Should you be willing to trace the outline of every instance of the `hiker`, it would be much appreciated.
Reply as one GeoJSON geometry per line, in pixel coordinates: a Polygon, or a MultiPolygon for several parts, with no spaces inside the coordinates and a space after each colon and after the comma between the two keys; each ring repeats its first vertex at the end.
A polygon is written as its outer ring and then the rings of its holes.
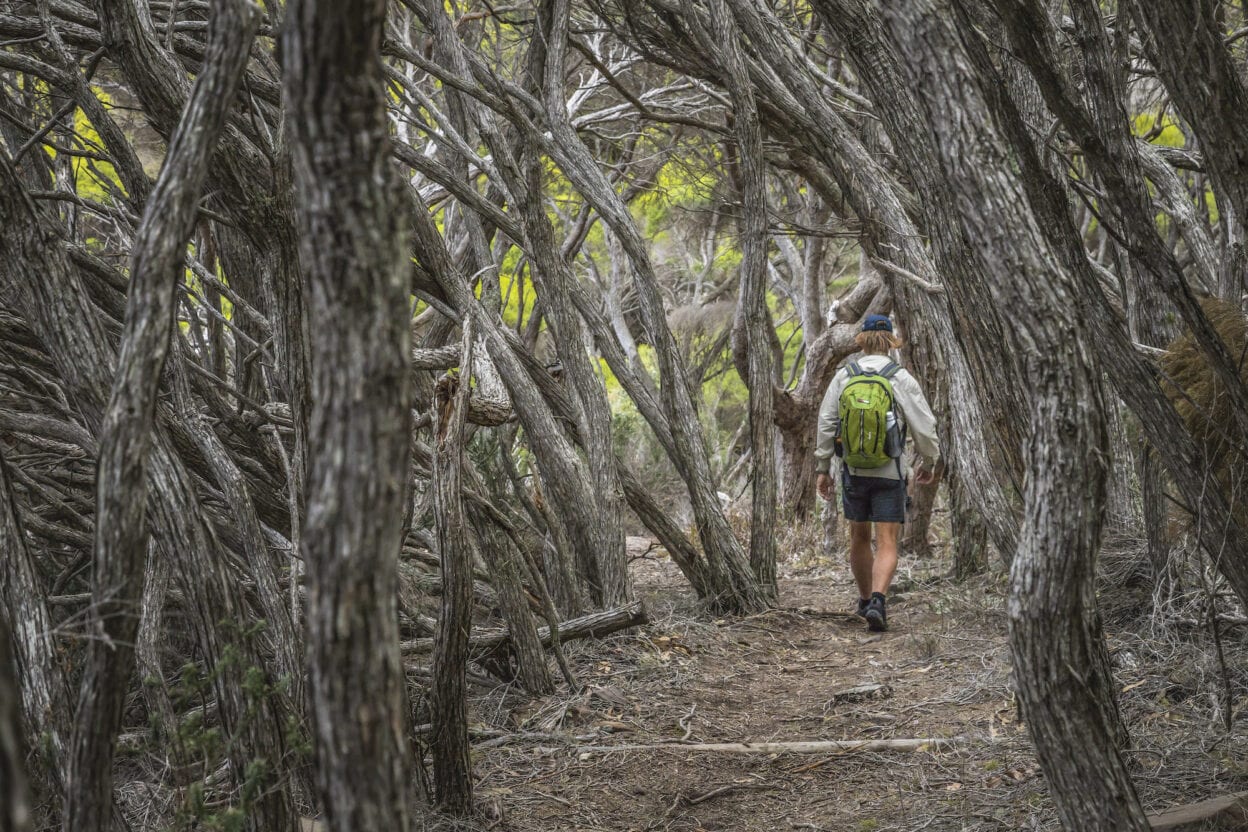
{"type": "Polygon", "coordinates": [[[934,416],[916,379],[889,358],[889,351],[901,347],[889,316],[873,314],[866,316],[855,340],[864,355],[838,370],[823,399],[819,412],[816,449],[817,491],[829,503],[834,493],[830,470],[833,455],[841,458],[841,485],[844,514],[850,525],[850,564],[859,592],[857,615],[864,617],[871,631],[887,630],[886,598],[897,566],[899,537],[908,504],[905,452],[906,432],[911,432],[922,460],[915,468],[915,483],[929,485],[937,476],[940,459],[934,416]],[[875,552],[872,548],[872,526],[875,532],[875,552]]]}

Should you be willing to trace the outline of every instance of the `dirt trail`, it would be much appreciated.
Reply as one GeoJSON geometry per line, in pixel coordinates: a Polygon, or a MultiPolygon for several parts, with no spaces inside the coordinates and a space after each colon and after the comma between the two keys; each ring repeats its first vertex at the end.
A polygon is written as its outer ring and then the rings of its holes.
{"type": "MultiPolygon", "coordinates": [[[[482,728],[509,732],[478,744],[475,755],[480,797],[493,830],[688,830],[850,830],[1056,830],[1054,813],[1010,691],[1001,577],[958,585],[938,577],[948,566],[933,561],[903,563],[890,608],[890,632],[872,635],[850,611],[855,595],[846,569],[822,562],[784,570],[780,610],[744,619],[712,619],[701,615],[669,561],[635,564],[635,576],[653,622],[639,633],[571,646],[570,658],[588,693],[534,701],[495,692],[475,703],[482,728]],[[951,751],[746,755],[698,752],[685,748],[579,753],[575,746],[688,742],[858,740],[965,736],[967,745],[951,751]],[[865,685],[880,686],[876,691],[838,696],[838,692],[865,685]]],[[[1133,757],[1139,791],[1150,809],[1246,787],[1245,771],[1227,747],[1211,752],[1194,726],[1185,747],[1175,732],[1189,715],[1161,693],[1135,698],[1147,682],[1139,681],[1122,701],[1139,751],[1133,757]]],[[[1111,650],[1132,655],[1133,636],[1111,636],[1111,650]]]]}
{"type": "Polygon", "coordinates": [[[479,704],[484,721],[535,734],[580,737],[579,745],[708,742],[844,740],[966,736],[971,744],[956,752],[747,755],[697,752],[683,748],[584,754],[540,736],[479,751],[480,792],[500,829],[535,830],[963,829],[970,811],[979,812],[987,828],[1028,829],[1027,817],[1044,798],[1030,750],[1017,724],[1003,651],[1004,621],[999,609],[960,609],[953,627],[955,595],[922,589],[923,570],[905,570],[890,610],[890,632],[869,634],[861,620],[848,614],[854,595],[842,570],[816,567],[790,571],[781,584],[781,609],[745,619],[699,619],[691,598],[666,561],[641,564],[636,576],[654,622],[641,633],[577,648],[572,657],[588,696],[511,704],[498,699],[479,704]],[[966,806],[972,785],[992,791],[983,807],[966,806]],[[873,690],[836,694],[862,686],[880,686],[873,690]]]}

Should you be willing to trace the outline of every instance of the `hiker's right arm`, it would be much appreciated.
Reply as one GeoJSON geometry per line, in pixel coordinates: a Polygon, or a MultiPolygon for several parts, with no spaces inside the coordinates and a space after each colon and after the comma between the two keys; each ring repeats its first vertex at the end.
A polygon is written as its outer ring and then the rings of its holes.
{"type": "Polygon", "coordinates": [[[839,397],[844,385],[843,371],[838,371],[825,393],[819,409],[815,454],[817,474],[829,474],[831,461],[835,448],[835,438],[839,416],[839,397]]]}

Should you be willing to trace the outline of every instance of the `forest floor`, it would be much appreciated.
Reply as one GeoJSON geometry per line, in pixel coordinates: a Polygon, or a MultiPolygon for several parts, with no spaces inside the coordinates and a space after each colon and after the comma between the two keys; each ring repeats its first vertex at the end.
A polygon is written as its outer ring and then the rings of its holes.
{"type": "MultiPolygon", "coordinates": [[[[668,559],[644,559],[632,567],[652,622],[637,632],[567,646],[583,691],[534,700],[504,689],[478,695],[474,703],[476,727],[488,739],[473,748],[479,799],[492,830],[671,830],[677,832],[820,830],[1033,830],[1059,828],[1012,692],[1004,607],[1005,579],[999,572],[960,585],[944,578],[947,562],[904,559],[890,600],[890,631],[875,635],[850,613],[856,594],[842,556],[797,558],[782,565],[779,609],[744,619],[706,616],[668,559]],[[670,743],[904,739],[962,737],[966,744],[949,751],[743,754],[673,748],[587,752],[584,747],[670,743]],[[868,694],[840,693],[866,684],[880,687],[868,694]]],[[[1142,631],[1151,618],[1108,611],[1107,628],[1133,744],[1127,755],[1142,800],[1150,811],[1248,788],[1248,746],[1237,728],[1228,735],[1217,714],[1228,684],[1234,710],[1248,702],[1243,663],[1221,680],[1199,630],[1187,642],[1142,631]]],[[[1243,649],[1243,627],[1227,649],[1243,649]]]]}

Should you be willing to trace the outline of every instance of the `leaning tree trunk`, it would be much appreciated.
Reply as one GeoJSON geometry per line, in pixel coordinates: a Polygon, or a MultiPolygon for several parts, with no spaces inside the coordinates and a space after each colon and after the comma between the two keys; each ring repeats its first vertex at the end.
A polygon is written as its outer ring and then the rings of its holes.
{"type": "MultiPolygon", "coordinates": [[[[1108,38],[1099,9],[1091,3],[1078,2],[1072,5],[1076,24],[1088,33],[1079,39],[1084,61],[1084,77],[1090,113],[1101,136],[1114,136],[1128,121],[1125,63],[1120,61],[1108,38]]],[[[1148,558],[1163,598],[1169,597],[1172,587],[1171,574],[1168,566],[1169,554],[1164,544],[1166,520],[1163,469],[1146,443],[1140,443],[1140,449],[1133,454],[1123,449],[1124,460],[1114,462],[1119,467],[1132,466],[1138,480],[1142,506],[1139,514],[1144,524],[1148,558]]],[[[1165,319],[1174,311],[1159,286],[1129,253],[1120,250],[1117,260],[1122,271],[1123,298],[1126,309],[1128,330],[1136,342],[1156,348],[1164,347],[1170,340],[1165,319]]],[[[1145,151],[1128,131],[1125,140],[1120,134],[1118,139],[1139,149],[1140,177],[1148,170],[1145,151]]],[[[1126,221],[1115,215],[1114,222],[1120,227],[1127,225],[1126,221]]]]}
{"type": "MultiPolygon", "coordinates": [[[[1181,491],[1189,495],[1202,519],[1197,525],[1201,542],[1241,599],[1248,599],[1248,540],[1222,489],[1209,488],[1204,476],[1208,464],[1189,430],[1165,395],[1157,367],[1141,355],[1104,296],[1069,213],[1063,184],[1038,162],[1031,133],[1006,99],[996,102],[1022,164],[1034,173],[1025,179],[1032,205],[1056,256],[1082,284],[1093,329],[1102,333],[1095,343],[1119,395],[1135,413],[1149,441],[1181,491]]],[[[1036,33],[1049,27],[1048,19],[1034,12],[1010,31],[1025,48],[1018,50],[1049,83],[1042,86],[1053,107],[1075,124],[1083,124],[1081,138],[1099,149],[1101,175],[1126,193],[1117,203],[1128,203],[1139,198],[1133,141],[1120,125],[1102,140],[1072,95],[1063,95],[1063,81],[1052,68],[1056,60],[1039,48],[1050,42],[1036,33]]],[[[1221,375],[1224,370],[1210,353],[1227,353],[1226,345],[1215,331],[1202,333],[1194,326],[1194,336],[1209,360],[1211,371],[1221,375]]],[[[1154,258],[1156,270],[1169,274],[1173,254],[1166,251],[1154,258]]],[[[1151,247],[1141,227],[1133,234],[1139,248],[1151,247]]],[[[1134,207],[1135,225],[1144,226],[1143,207],[1134,207]]],[[[1233,406],[1230,411],[1242,422],[1248,414],[1233,406]]],[[[1213,327],[1202,311],[1196,310],[1208,330],[1213,327]]],[[[1172,301],[1184,293],[1167,291],[1172,301]]],[[[1222,388],[1233,403],[1229,385],[1222,388]]]]}
{"type": "Polygon", "coordinates": [[[378,0],[347,5],[325,0],[295,0],[286,7],[283,86],[290,113],[289,127],[299,201],[300,254],[309,290],[313,407],[310,423],[310,454],[302,544],[308,579],[308,660],[319,788],[330,830],[367,832],[412,829],[420,794],[413,775],[404,673],[400,659],[395,589],[409,453],[410,393],[407,236],[401,186],[390,159],[384,66],[379,58],[388,3],[378,0]]]}
{"type": "MultiPolygon", "coordinates": [[[[264,660],[245,630],[233,649],[242,650],[233,661],[221,662],[227,652],[220,630],[241,620],[241,606],[229,587],[228,562],[215,537],[219,527],[210,526],[187,469],[174,454],[167,408],[157,407],[158,429],[152,449],[148,512],[155,540],[165,555],[176,558],[189,615],[201,654],[211,673],[224,733],[234,739],[229,746],[235,775],[240,782],[246,775],[248,762],[261,757],[274,763],[267,769],[252,770],[260,779],[256,794],[263,802],[250,805],[250,817],[263,829],[285,829],[297,821],[280,780],[286,758],[281,731],[286,722],[271,699],[249,700],[243,681],[253,667],[264,667],[264,660]]],[[[102,422],[116,355],[84,286],[83,274],[75,268],[64,245],[24,191],[5,155],[0,154],[0,219],[7,233],[0,236],[0,278],[8,295],[17,302],[44,346],[70,401],[84,422],[97,433],[102,422]]],[[[92,440],[70,439],[90,454],[96,447],[92,440]]]]}
{"type": "MultiPolygon", "coordinates": [[[[1069,272],[1053,269],[1056,259],[1028,206],[1027,194],[1010,164],[981,83],[991,90],[994,79],[980,79],[951,25],[954,10],[929,0],[883,11],[898,49],[916,70],[909,78],[935,132],[942,174],[959,210],[956,219],[987,260],[999,264],[991,295],[1000,311],[1027,306],[1034,314],[1008,318],[1030,385],[1032,439],[1027,443],[1024,521],[1014,562],[1009,608],[1011,641],[1022,707],[1062,821],[1070,830],[1147,830],[1148,825],[1128,772],[1116,748],[1123,735],[1095,606],[1094,567],[1105,495],[1105,467],[1089,463],[1107,443],[1099,371],[1089,345],[1081,300],[1082,286],[1069,272]],[[969,120],[955,122],[940,117],[950,111],[966,113],[969,120]]],[[[978,37],[963,20],[961,30],[969,38],[978,37]]]]}
{"type": "MultiPolygon", "coordinates": [[[[1134,266],[1143,270],[1167,295],[1207,357],[1210,366],[1232,404],[1231,415],[1241,432],[1248,434],[1248,388],[1239,377],[1238,357],[1233,355],[1203,311],[1175,256],[1157,232],[1154,205],[1144,178],[1141,157],[1122,98],[1114,91],[1113,77],[1115,70],[1108,49],[1098,6],[1091,0],[1077,0],[1070,6],[1078,26],[1088,33],[1083,56],[1092,107],[1085,106],[1071,81],[1057,70],[1063,62],[1053,47],[1053,27],[1045,10],[1034,0],[994,0],[1016,52],[1034,74],[1047,104],[1082,150],[1092,173],[1099,179],[1119,219],[1118,237],[1130,254],[1134,266]]],[[[1248,182],[1241,174],[1223,183],[1219,194],[1238,206],[1238,187],[1248,182]]],[[[1170,40],[1179,32],[1195,37],[1202,34],[1172,18],[1164,36],[1170,40]]],[[[1155,11],[1177,9],[1180,4],[1169,0],[1140,4],[1155,11]]],[[[1234,72],[1225,79],[1229,87],[1243,91],[1234,72]]],[[[1210,138],[1223,137],[1222,131],[1211,131],[1210,138]]],[[[1244,145],[1237,143],[1230,146],[1236,151],[1244,145]]],[[[1202,80],[1204,89],[1213,86],[1202,80]]]]}
{"type": "MultiPolygon", "coordinates": [[[[146,517],[148,465],[159,384],[175,325],[175,305],[186,244],[194,229],[200,193],[218,137],[224,130],[233,95],[243,75],[259,20],[254,7],[245,0],[218,0],[212,4],[210,40],[203,65],[149,201],[132,251],[128,305],[115,378],[99,436],[91,626],[94,632],[82,683],[66,793],[66,829],[106,832],[112,820],[113,751],[134,663],[134,651],[144,579],[143,568],[148,532],[146,517]]],[[[270,821],[281,826],[289,825],[277,799],[270,821]]],[[[106,4],[101,13],[107,18],[116,12],[106,4]]]]}
{"type": "Polygon", "coordinates": [[[687,370],[667,321],[658,277],[646,245],[623,199],[614,189],[574,127],[564,108],[547,107],[546,112],[552,143],[542,149],[553,154],[565,174],[619,238],[634,267],[643,320],[659,366],[661,399],[670,424],[674,463],[689,488],[692,509],[708,564],[708,582],[713,588],[712,603],[720,609],[742,612],[757,611],[769,607],[768,594],[759,584],[739,543],[735,539],[715,495],[706,445],[688,387],[687,370]]]}
{"type": "MultiPolygon", "coordinates": [[[[490,115],[479,111],[474,101],[464,95],[461,102],[476,115],[483,140],[503,170],[509,197],[520,213],[522,225],[512,230],[505,216],[501,225],[514,240],[523,241],[529,247],[544,309],[548,310],[558,350],[580,399],[576,420],[589,464],[582,466],[512,352],[512,347],[501,342],[496,313],[480,319],[485,344],[512,396],[516,412],[530,437],[546,489],[554,501],[548,505],[555,524],[562,524],[588,578],[590,593],[596,602],[630,597],[623,529],[619,519],[622,491],[615,468],[606,395],[582,347],[581,327],[565,300],[577,292],[568,263],[554,245],[552,229],[541,204],[540,171],[535,181],[533,166],[540,161],[526,144],[519,151],[529,157],[522,164],[511,141],[506,141],[490,115]]],[[[415,10],[433,31],[442,60],[466,76],[468,71],[462,42],[440,3],[429,0],[415,10]]],[[[554,51],[544,73],[539,60],[548,47],[534,42],[529,71],[538,74],[556,75],[562,63],[562,47],[554,51]]],[[[442,287],[461,314],[476,301],[458,285],[442,287]]],[[[431,237],[423,244],[426,257],[436,257],[443,244],[431,237]]],[[[435,280],[450,280],[448,270],[433,268],[435,280]]],[[[566,15],[554,18],[564,26],[566,15]]],[[[544,20],[549,18],[549,9],[543,9],[544,20]]]]}
{"type": "Polygon", "coordinates": [[[1218,293],[1227,300],[1237,300],[1248,287],[1248,276],[1245,272],[1245,248],[1248,244],[1248,170],[1248,89],[1217,17],[1217,4],[1211,0],[1134,0],[1124,4],[1140,25],[1146,51],[1177,110],[1196,135],[1202,158],[1222,207],[1224,203],[1234,210],[1222,210],[1228,250],[1218,293]]]}
{"type": "Polygon", "coordinates": [[[739,25],[758,50],[760,61],[779,76],[761,70],[751,76],[766,89],[759,101],[773,110],[772,118],[828,168],[811,170],[811,185],[820,188],[827,200],[837,199],[836,189],[820,182],[830,177],[863,223],[862,245],[892,277],[895,270],[910,276],[952,275],[954,279],[933,291],[967,299],[965,307],[935,299],[912,288],[911,278],[891,280],[894,292],[907,292],[922,303],[907,303],[908,308],[922,308],[934,344],[954,345],[972,335],[980,350],[948,349],[945,358],[951,394],[964,403],[965,423],[955,426],[949,451],[958,453],[980,484],[974,495],[1002,553],[1012,552],[1017,523],[1003,487],[1002,466],[991,464],[990,447],[1000,448],[1010,471],[1016,466],[1020,420],[1009,418],[1022,412],[1018,385],[999,383],[1001,373],[1015,378],[1015,370],[990,351],[1001,341],[992,337],[998,316],[975,307],[986,293],[985,269],[975,263],[967,241],[949,220],[943,184],[932,175],[933,155],[930,146],[898,145],[898,134],[912,143],[926,138],[930,132],[902,83],[904,76],[895,54],[883,48],[878,30],[878,15],[859,2],[824,0],[814,5],[823,18],[856,47],[848,57],[863,60],[858,75],[866,82],[883,81],[873,92],[881,118],[893,135],[894,148],[915,161],[911,174],[925,190],[919,203],[930,216],[931,250],[899,198],[892,177],[862,143],[856,132],[830,104],[819,86],[811,76],[784,26],[764,9],[745,0],[728,0],[739,25]],[[977,384],[975,379],[997,379],[992,385],[977,384]]]}
{"type": "MultiPolygon", "coordinates": [[[[544,167],[539,149],[530,141],[522,153],[528,194],[521,207],[530,236],[528,248],[538,267],[534,274],[547,285],[539,287],[549,322],[553,326],[557,351],[578,395],[584,417],[580,432],[590,471],[599,520],[595,551],[589,554],[596,559],[601,582],[601,603],[610,608],[630,602],[633,594],[627,571],[627,555],[622,518],[624,502],[623,489],[618,473],[611,428],[611,415],[605,387],[598,377],[586,352],[583,326],[569,297],[568,284],[574,278],[556,247],[551,226],[545,215],[540,189],[544,167]]],[[[543,92],[548,110],[565,109],[563,94],[570,13],[569,0],[543,0],[539,5],[540,26],[532,50],[543,58],[543,92]]]]}

